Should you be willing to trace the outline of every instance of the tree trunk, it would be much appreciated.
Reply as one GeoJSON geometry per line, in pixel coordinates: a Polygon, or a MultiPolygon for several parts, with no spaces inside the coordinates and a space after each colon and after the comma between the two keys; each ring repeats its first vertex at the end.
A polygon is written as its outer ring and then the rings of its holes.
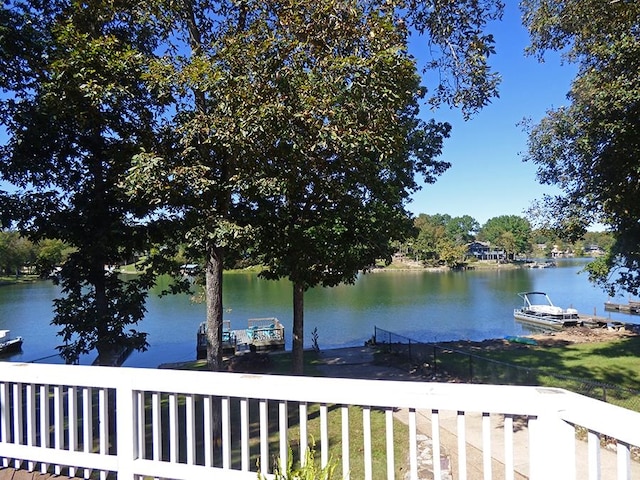
{"type": "Polygon", "coordinates": [[[304,288],[302,284],[298,282],[294,282],[293,289],[293,311],[292,354],[293,358],[292,367],[292,373],[295,375],[303,375],[304,371],[304,288]]]}
{"type": "Polygon", "coordinates": [[[206,264],[205,268],[206,282],[205,288],[206,292],[207,334],[207,360],[209,369],[213,371],[220,371],[222,368],[222,326],[223,322],[222,287],[223,259],[223,249],[214,245],[208,245],[206,252],[206,264]]]}
{"type": "Polygon", "coordinates": [[[98,356],[105,355],[113,348],[112,341],[109,334],[109,327],[112,322],[108,314],[108,306],[103,256],[99,255],[93,259],[92,272],[89,282],[92,283],[95,290],[95,303],[94,303],[96,319],[96,348],[98,356]]]}

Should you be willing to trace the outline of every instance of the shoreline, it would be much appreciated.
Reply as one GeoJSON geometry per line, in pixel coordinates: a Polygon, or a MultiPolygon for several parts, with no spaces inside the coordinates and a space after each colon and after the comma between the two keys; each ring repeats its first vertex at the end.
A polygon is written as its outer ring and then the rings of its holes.
{"type": "MultiPolygon", "coordinates": [[[[454,350],[458,350],[468,353],[479,352],[485,350],[500,350],[520,349],[530,347],[552,347],[565,346],[584,343],[594,343],[615,341],[631,337],[640,336],[640,326],[634,329],[628,329],[623,326],[619,329],[601,328],[592,328],[580,326],[566,328],[557,332],[541,333],[520,336],[517,338],[526,338],[534,340],[536,344],[527,344],[516,341],[511,341],[506,338],[497,338],[473,341],[469,340],[458,340],[439,342],[429,342],[419,343],[420,345],[431,346],[435,345],[454,350]]],[[[348,357],[350,356],[350,352],[355,353],[361,352],[365,348],[375,348],[377,344],[366,343],[360,346],[323,348],[319,350],[319,356],[330,356],[337,354],[348,357]]],[[[155,368],[174,368],[178,369],[190,367],[206,370],[206,360],[193,359],[188,361],[162,363],[155,368]]],[[[265,352],[266,355],[274,355],[291,354],[290,350],[272,352],[265,352]]],[[[304,351],[312,351],[312,348],[308,348],[304,351]]]]}

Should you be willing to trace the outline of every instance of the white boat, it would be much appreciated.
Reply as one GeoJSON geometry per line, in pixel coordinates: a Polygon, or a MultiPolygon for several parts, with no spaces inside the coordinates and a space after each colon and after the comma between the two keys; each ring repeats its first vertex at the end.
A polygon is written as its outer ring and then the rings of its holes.
{"type": "Polygon", "coordinates": [[[0,330],[0,354],[16,352],[20,351],[23,343],[23,338],[19,336],[12,339],[10,335],[10,330],[0,330]]]}
{"type": "Polygon", "coordinates": [[[553,304],[546,293],[538,291],[533,291],[529,292],[517,293],[523,300],[523,307],[514,309],[514,316],[516,320],[536,326],[554,330],[559,330],[565,327],[576,326],[580,320],[577,309],[570,308],[564,309],[553,304]]]}

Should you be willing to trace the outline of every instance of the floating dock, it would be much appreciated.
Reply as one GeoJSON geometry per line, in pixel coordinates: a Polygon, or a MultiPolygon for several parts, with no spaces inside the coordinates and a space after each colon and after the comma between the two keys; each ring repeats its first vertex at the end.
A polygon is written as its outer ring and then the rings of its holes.
{"type": "MultiPolygon", "coordinates": [[[[283,350],[285,347],[285,338],[284,327],[277,318],[273,317],[267,318],[259,318],[249,319],[247,328],[239,330],[232,330],[229,321],[223,321],[222,344],[223,352],[229,354],[241,354],[253,351],[259,352],[266,351],[283,350]]],[[[207,352],[206,323],[202,322],[199,327],[197,335],[197,358],[202,359],[206,358],[207,352]]]]}

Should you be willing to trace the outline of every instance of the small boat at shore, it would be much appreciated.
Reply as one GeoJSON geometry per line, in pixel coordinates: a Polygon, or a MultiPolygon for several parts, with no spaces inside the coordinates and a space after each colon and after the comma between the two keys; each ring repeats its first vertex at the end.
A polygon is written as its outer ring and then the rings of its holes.
{"type": "Polygon", "coordinates": [[[19,352],[22,348],[23,338],[19,336],[12,338],[10,335],[10,330],[0,330],[0,354],[11,353],[19,352]]]}
{"type": "Polygon", "coordinates": [[[546,329],[555,330],[578,325],[580,318],[577,310],[572,308],[564,309],[553,304],[546,292],[536,291],[517,293],[523,300],[523,306],[519,308],[514,309],[514,318],[521,322],[546,329]]]}

